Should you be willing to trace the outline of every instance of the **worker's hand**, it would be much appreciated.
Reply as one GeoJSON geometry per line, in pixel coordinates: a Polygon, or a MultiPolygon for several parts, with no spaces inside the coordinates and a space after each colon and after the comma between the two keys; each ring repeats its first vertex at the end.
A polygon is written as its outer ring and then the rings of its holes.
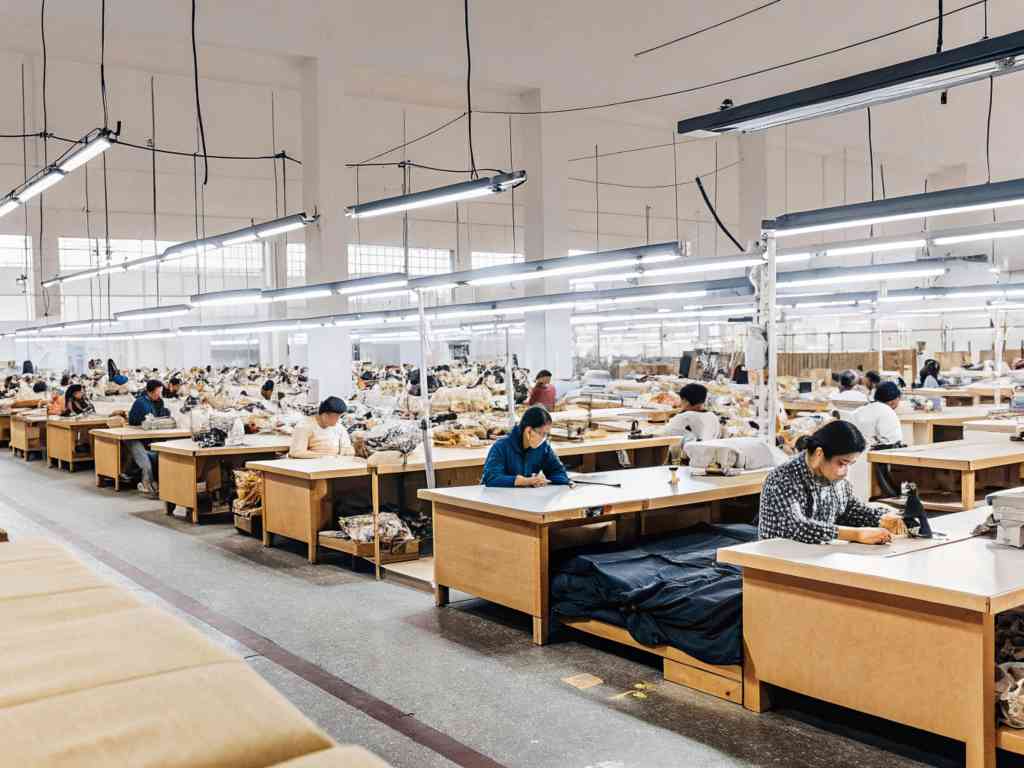
{"type": "Polygon", "coordinates": [[[892,537],[889,531],[882,528],[867,527],[857,529],[855,541],[858,543],[874,545],[877,544],[885,544],[890,542],[892,537]]]}
{"type": "Polygon", "coordinates": [[[890,532],[894,536],[900,535],[907,536],[907,528],[902,516],[894,513],[884,513],[879,520],[879,526],[890,532]]]}
{"type": "Polygon", "coordinates": [[[517,476],[515,481],[516,487],[541,487],[547,485],[548,481],[543,474],[539,474],[529,477],[517,476]]]}

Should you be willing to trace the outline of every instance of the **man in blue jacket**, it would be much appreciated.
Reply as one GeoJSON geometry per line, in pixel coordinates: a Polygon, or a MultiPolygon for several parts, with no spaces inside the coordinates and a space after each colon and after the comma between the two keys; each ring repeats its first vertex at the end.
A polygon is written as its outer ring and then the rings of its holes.
{"type": "MultiPolygon", "coordinates": [[[[170,417],[170,413],[163,403],[162,397],[163,385],[160,380],[148,380],[144,391],[138,395],[131,408],[128,417],[129,426],[140,427],[150,414],[155,418],[170,417]]],[[[130,455],[142,473],[142,479],[137,489],[153,499],[158,498],[158,487],[155,481],[155,469],[157,458],[155,453],[147,450],[142,440],[125,441],[130,455]]]]}
{"type": "Polygon", "coordinates": [[[483,470],[483,484],[489,487],[539,487],[548,484],[567,485],[571,482],[562,463],[548,442],[548,436],[552,420],[550,414],[543,406],[536,405],[527,409],[518,425],[506,436],[497,441],[489,450],[483,470]]]}

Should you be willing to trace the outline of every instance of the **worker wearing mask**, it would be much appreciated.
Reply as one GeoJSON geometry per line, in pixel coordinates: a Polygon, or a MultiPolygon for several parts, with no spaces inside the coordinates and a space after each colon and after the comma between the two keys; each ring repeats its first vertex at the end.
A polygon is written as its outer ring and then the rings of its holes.
{"type": "Polygon", "coordinates": [[[936,359],[927,359],[919,373],[919,382],[918,386],[924,388],[935,388],[945,386],[947,382],[941,377],[941,370],[940,365],[936,359]]]}
{"type": "Polygon", "coordinates": [[[804,543],[821,544],[837,539],[865,544],[882,544],[891,541],[891,533],[885,526],[895,524],[897,516],[881,513],[856,497],[851,484],[846,478],[849,468],[866,448],[865,440],[855,425],[847,421],[837,420],[823,426],[808,438],[802,438],[801,453],[769,472],[761,492],[759,515],[759,535],[761,539],[784,538],[804,543]]]}
{"type": "Polygon", "coordinates": [[[289,458],[319,458],[342,455],[351,456],[354,452],[347,430],[339,421],[347,409],[343,400],[333,396],[327,398],[320,404],[317,415],[309,417],[298,425],[294,431],[289,452],[289,458]]]}
{"type": "MultiPolygon", "coordinates": [[[[155,418],[170,417],[170,413],[163,403],[163,383],[155,379],[147,381],[144,391],[137,396],[129,413],[128,420],[129,426],[140,427],[149,415],[155,418]]],[[[156,453],[147,450],[142,440],[125,441],[130,455],[142,474],[142,479],[138,486],[139,490],[151,498],[158,498],[158,491],[156,466],[157,458],[156,453]]]]}
{"type": "Polygon", "coordinates": [[[166,388],[162,396],[169,399],[177,399],[181,396],[180,391],[182,383],[180,378],[176,376],[170,379],[166,388]]]}
{"type": "Polygon", "coordinates": [[[874,401],[857,409],[852,416],[852,420],[861,432],[868,444],[874,448],[891,448],[903,442],[903,434],[900,420],[896,413],[901,401],[901,391],[894,382],[883,382],[876,388],[874,401]]]}
{"type": "Polygon", "coordinates": [[[847,370],[840,374],[838,379],[839,393],[832,396],[832,400],[838,404],[855,404],[866,403],[868,399],[865,393],[856,388],[859,380],[859,375],[854,370],[847,370]]]}
{"type": "MultiPolygon", "coordinates": [[[[554,409],[556,398],[556,388],[551,384],[552,374],[549,370],[542,369],[536,376],[535,385],[530,391],[527,402],[527,406],[540,405],[549,411],[554,409]]],[[[506,386],[513,386],[510,381],[506,386]]]]}
{"type": "Polygon", "coordinates": [[[550,414],[543,406],[533,405],[525,411],[518,425],[507,435],[496,441],[489,450],[483,470],[483,484],[489,487],[540,487],[548,484],[567,485],[571,482],[562,463],[548,441],[552,420],[550,414]]]}

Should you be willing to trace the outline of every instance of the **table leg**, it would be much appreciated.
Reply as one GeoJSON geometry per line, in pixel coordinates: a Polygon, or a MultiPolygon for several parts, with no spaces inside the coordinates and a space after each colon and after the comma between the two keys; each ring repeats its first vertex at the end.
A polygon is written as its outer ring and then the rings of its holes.
{"type": "Polygon", "coordinates": [[[549,598],[550,594],[549,581],[549,561],[550,545],[549,530],[545,525],[538,528],[538,549],[537,553],[538,563],[538,576],[535,588],[536,592],[535,601],[539,615],[533,616],[533,642],[537,645],[545,645],[548,640],[550,628],[550,621],[549,598]]]}
{"type": "Polygon", "coordinates": [[[262,534],[262,542],[263,546],[268,548],[272,546],[272,534],[268,529],[270,521],[267,491],[266,473],[261,473],[261,501],[263,509],[263,522],[261,530],[262,534]]]}
{"type": "Polygon", "coordinates": [[[742,666],[743,672],[743,707],[755,713],[761,713],[771,709],[772,704],[769,686],[759,680],[754,662],[748,650],[746,641],[744,639],[744,657],[742,666]]]}
{"type": "Polygon", "coordinates": [[[434,599],[436,607],[444,607],[448,605],[450,600],[450,591],[449,587],[440,585],[439,584],[434,586],[434,599]]]}
{"type": "Polygon", "coordinates": [[[379,476],[375,468],[371,468],[370,472],[371,484],[372,510],[372,518],[374,533],[374,560],[375,576],[376,580],[381,580],[381,552],[380,525],[379,521],[380,509],[379,476]]]}
{"type": "Polygon", "coordinates": [[[983,614],[981,618],[979,637],[980,647],[976,649],[974,656],[980,673],[978,677],[978,690],[971,695],[973,703],[969,735],[966,741],[966,768],[996,768],[996,727],[994,707],[995,695],[994,687],[995,647],[994,614],[983,614]]]}
{"type": "Polygon", "coordinates": [[[964,510],[970,510],[974,508],[975,504],[975,471],[966,471],[961,473],[961,505],[964,510]]]}

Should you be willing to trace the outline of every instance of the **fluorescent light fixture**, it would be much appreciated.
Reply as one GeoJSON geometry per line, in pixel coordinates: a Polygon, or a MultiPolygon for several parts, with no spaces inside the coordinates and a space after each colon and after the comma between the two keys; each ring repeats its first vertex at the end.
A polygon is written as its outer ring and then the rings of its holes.
{"type": "Polygon", "coordinates": [[[40,285],[44,288],[52,287],[61,283],[61,279],[59,277],[55,277],[47,280],[42,281],[40,285]]]}
{"type": "Polygon", "coordinates": [[[526,171],[515,172],[477,179],[433,189],[350,206],[346,210],[346,215],[352,218],[367,218],[483,197],[506,191],[524,183],[526,179],[526,171]]]}
{"type": "Polygon", "coordinates": [[[0,203],[0,217],[1,217],[19,207],[20,204],[18,200],[14,198],[8,198],[2,203],[0,203]]]}
{"type": "Polygon", "coordinates": [[[923,239],[908,240],[875,244],[865,244],[847,247],[830,248],[825,250],[824,254],[829,257],[873,253],[925,248],[928,242],[923,239]]]}
{"type": "MultiPolygon", "coordinates": [[[[110,327],[118,324],[118,320],[99,319],[101,320],[86,320],[66,322],[54,327],[54,329],[67,330],[95,327],[110,327]]],[[[47,330],[45,327],[43,330],[47,330]]]]}
{"type": "MultiPolygon", "coordinates": [[[[932,240],[937,245],[949,245],[961,243],[1021,237],[1024,236],[1024,228],[1012,228],[1014,229],[992,230],[969,234],[937,237],[932,240]]],[[[999,272],[998,267],[994,271],[999,272]]]]}
{"type": "Polygon", "coordinates": [[[708,291],[704,290],[696,290],[692,291],[682,291],[619,297],[598,301],[599,304],[615,304],[642,303],[661,300],[670,300],[696,298],[701,298],[707,296],[708,291]]]}
{"type": "Polygon", "coordinates": [[[178,304],[174,305],[168,305],[151,307],[115,312],[114,316],[116,320],[121,321],[141,320],[172,317],[185,315],[190,313],[192,309],[191,305],[187,304],[178,304]]]}
{"type": "Polygon", "coordinates": [[[58,167],[65,173],[69,173],[101,154],[111,147],[112,143],[108,136],[102,133],[91,140],[87,141],[79,148],[71,152],[64,158],[58,161],[58,167]]]}
{"type": "Polygon", "coordinates": [[[135,332],[130,335],[131,340],[137,340],[160,339],[177,337],[178,334],[174,331],[167,329],[162,329],[158,330],[135,332]]]}
{"type": "Polygon", "coordinates": [[[813,255],[811,252],[798,252],[796,253],[778,253],[776,257],[776,264],[782,264],[795,263],[810,260],[813,255]]]}
{"type": "Polygon", "coordinates": [[[780,288],[791,288],[877,281],[887,281],[942,276],[948,271],[946,267],[932,266],[925,266],[919,261],[861,268],[844,268],[812,270],[796,273],[791,277],[786,275],[779,276],[777,284],[780,288]]]}
{"type": "Polygon", "coordinates": [[[382,291],[390,289],[407,288],[410,282],[404,275],[398,273],[364,278],[358,278],[338,283],[335,287],[335,292],[340,295],[367,294],[377,291],[382,291]]]}
{"type": "Polygon", "coordinates": [[[282,234],[304,228],[308,224],[304,214],[294,214],[293,216],[262,224],[256,226],[256,233],[259,238],[264,239],[273,237],[282,234]]]}
{"type": "Polygon", "coordinates": [[[262,300],[271,302],[292,301],[330,297],[334,295],[334,291],[330,285],[310,285],[262,291],[262,300]]]}
{"type": "Polygon", "coordinates": [[[220,241],[224,247],[256,241],[258,238],[255,228],[253,227],[245,231],[225,237],[220,241]]]}
{"type": "Polygon", "coordinates": [[[259,345],[259,339],[254,338],[250,339],[240,339],[210,340],[210,347],[250,347],[259,345]]]}
{"type": "Polygon", "coordinates": [[[679,121],[677,128],[680,134],[702,136],[734,132],[750,132],[859,109],[1011,73],[1024,67],[1024,32],[1019,31],[949,50],[758,101],[679,121]]]}
{"type": "MultiPolygon", "coordinates": [[[[679,265],[654,269],[643,268],[629,272],[606,275],[601,274],[597,275],[574,278],[570,280],[570,284],[591,283],[657,277],[682,274],[705,273],[738,269],[755,266],[764,262],[760,256],[742,256],[725,258],[707,258],[688,260],[679,265]]],[[[644,263],[656,263],[645,258],[644,263]]]]}
{"type": "Polygon", "coordinates": [[[65,173],[57,168],[50,168],[42,175],[34,181],[30,183],[15,195],[18,201],[23,204],[32,199],[59,182],[65,177],[65,173]]]}
{"type": "Polygon", "coordinates": [[[634,265],[637,260],[633,258],[610,261],[602,265],[570,265],[558,267],[535,267],[529,262],[518,263],[532,269],[524,270],[511,273],[471,279],[467,281],[467,285],[474,286],[500,285],[529,280],[546,278],[569,274],[578,274],[584,272],[597,272],[608,269],[615,269],[634,265]]]}
{"type": "Polygon", "coordinates": [[[188,302],[194,307],[217,306],[235,305],[250,303],[260,303],[264,301],[261,289],[255,288],[253,289],[233,289],[192,295],[188,302]]]}
{"type": "Polygon", "coordinates": [[[776,238],[921,218],[934,217],[1024,205],[1024,178],[952,189],[787,214],[762,223],[764,229],[773,230],[776,238]]]}

